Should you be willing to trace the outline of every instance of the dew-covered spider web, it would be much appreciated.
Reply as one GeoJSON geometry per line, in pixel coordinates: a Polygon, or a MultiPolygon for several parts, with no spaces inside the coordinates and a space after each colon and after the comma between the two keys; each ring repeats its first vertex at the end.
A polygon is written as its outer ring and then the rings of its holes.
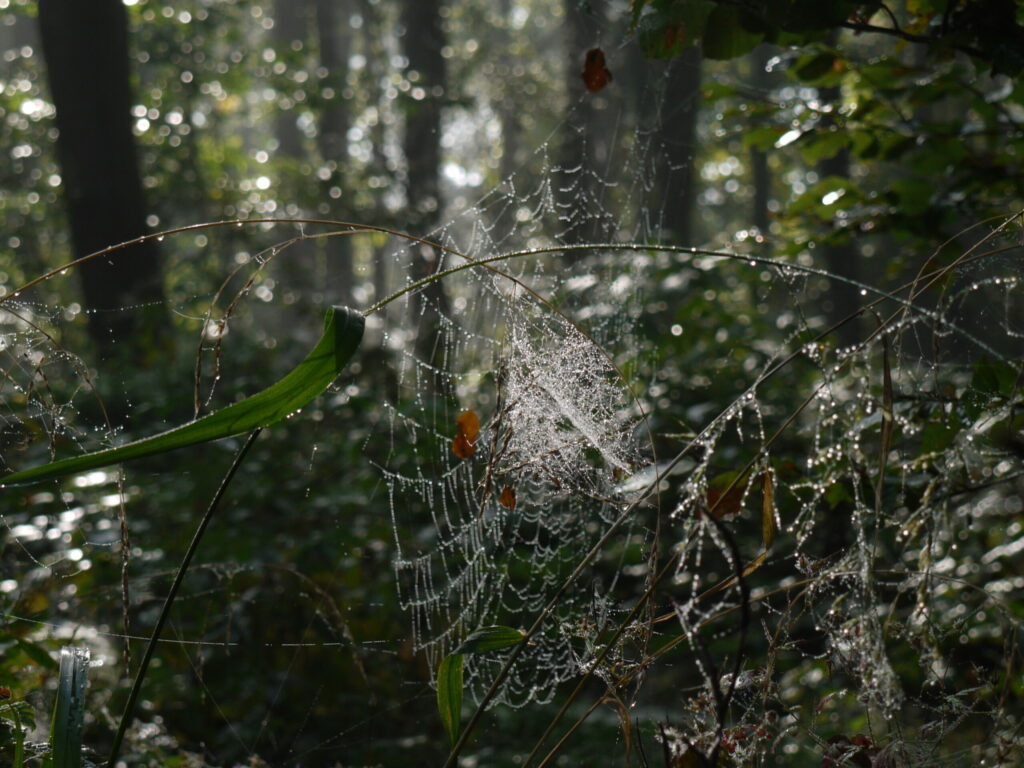
{"type": "MultiPolygon", "coordinates": [[[[446,279],[443,314],[436,299],[421,300],[414,312],[436,315],[436,337],[427,339],[425,359],[420,340],[405,345],[385,423],[387,450],[370,448],[386,479],[395,532],[395,566],[402,602],[412,617],[414,645],[435,664],[476,628],[505,623],[525,629],[588,551],[634,499],[626,482],[650,463],[650,451],[641,404],[624,381],[620,366],[630,362],[629,345],[638,308],[632,286],[643,277],[636,262],[608,282],[610,260],[584,264],[565,279],[559,259],[530,257],[494,263],[504,274],[474,268],[446,279]],[[457,448],[460,415],[470,411],[481,422],[468,451],[457,448]],[[628,344],[617,362],[607,343],[628,344]]],[[[587,572],[560,599],[552,623],[558,630],[535,637],[503,694],[503,701],[520,704],[550,698],[559,682],[576,674],[586,650],[571,643],[611,618],[605,592],[617,581],[615,565],[601,574],[587,572]]],[[[613,547],[621,556],[645,540],[626,527],[613,547]]],[[[469,679],[485,686],[495,667],[470,664],[469,679]]],[[[473,251],[471,258],[484,259],[502,251],[473,251]]]]}

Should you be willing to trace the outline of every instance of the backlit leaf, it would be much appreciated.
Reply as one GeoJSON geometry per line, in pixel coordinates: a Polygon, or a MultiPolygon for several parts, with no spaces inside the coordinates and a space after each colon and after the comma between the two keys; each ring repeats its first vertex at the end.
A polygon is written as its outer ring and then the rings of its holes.
{"type": "Polygon", "coordinates": [[[268,426],[289,416],[305,406],[324,391],[337,377],[354,354],[362,338],[365,322],[360,312],[342,307],[332,307],[326,314],[323,333],[319,341],[306,358],[286,376],[261,392],[208,415],[171,430],[121,446],[54,462],[8,475],[2,479],[0,486],[12,485],[50,479],[139,458],[147,457],[183,447],[225,438],[268,426]]]}
{"type": "Polygon", "coordinates": [[[593,48],[586,53],[584,67],[581,76],[589,92],[598,92],[608,85],[613,79],[612,74],[606,65],[605,55],[600,48],[593,48]]]}
{"type": "Polygon", "coordinates": [[[449,738],[450,743],[454,745],[458,739],[460,727],[463,692],[463,655],[456,653],[443,659],[437,670],[437,698],[439,714],[449,738]]]}
{"type": "Polygon", "coordinates": [[[480,628],[471,633],[458,648],[458,653],[479,653],[506,648],[522,643],[526,636],[523,631],[506,626],[494,625],[480,628]]]}
{"type": "Polygon", "coordinates": [[[503,506],[510,510],[514,510],[516,506],[517,500],[515,490],[510,486],[505,486],[499,497],[499,503],[503,506]]]}
{"type": "Polygon", "coordinates": [[[457,432],[452,444],[453,453],[460,459],[466,460],[472,457],[475,452],[475,444],[479,434],[480,424],[479,418],[473,410],[465,410],[457,416],[456,421],[457,432]]]}

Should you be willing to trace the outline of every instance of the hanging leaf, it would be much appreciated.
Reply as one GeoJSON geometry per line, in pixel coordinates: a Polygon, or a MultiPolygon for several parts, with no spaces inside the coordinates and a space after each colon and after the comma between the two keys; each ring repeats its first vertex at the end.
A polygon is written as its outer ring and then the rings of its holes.
{"type": "Polygon", "coordinates": [[[729,517],[736,514],[740,511],[748,483],[748,478],[737,471],[729,471],[721,474],[709,481],[707,496],[707,509],[717,518],[729,517]]]}
{"type": "Polygon", "coordinates": [[[505,486],[499,497],[499,503],[506,508],[510,510],[514,510],[516,506],[517,500],[515,490],[510,486],[505,486]]]}
{"type": "Polygon", "coordinates": [[[439,714],[449,738],[450,744],[454,745],[459,737],[463,691],[463,655],[456,653],[443,659],[437,670],[437,698],[439,714]]]}
{"type": "Polygon", "coordinates": [[[324,391],[337,377],[355,352],[362,338],[365,322],[360,312],[342,307],[332,307],[326,314],[323,333],[318,343],[304,360],[286,376],[259,393],[201,418],[166,432],[117,447],[54,462],[11,474],[0,480],[0,487],[49,479],[102,467],[132,459],[147,457],[186,446],[225,438],[268,426],[289,416],[305,406],[324,391]]]}
{"type": "Polygon", "coordinates": [[[456,421],[457,432],[452,444],[453,453],[460,459],[467,460],[475,454],[475,444],[480,430],[480,419],[473,410],[465,410],[457,416],[456,421]]]}
{"type": "Polygon", "coordinates": [[[766,469],[762,477],[762,536],[764,544],[766,550],[771,547],[777,533],[776,514],[774,498],[774,485],[772,473],[766,469]]]}
{"type": "Polygon", "coordinates": [[[613,79],[612,73],[606,66],[605,53],[599,48],[593,48],[586,53],[584,67],[581,76],[589,92],[598,92],[607,86],[613,79]]]}

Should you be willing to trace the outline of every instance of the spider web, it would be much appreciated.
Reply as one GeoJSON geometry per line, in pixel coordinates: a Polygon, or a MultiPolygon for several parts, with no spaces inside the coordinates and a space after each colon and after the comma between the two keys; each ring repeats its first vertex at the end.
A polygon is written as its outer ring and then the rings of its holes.
{"type": "MultiPolygon", "coordinates": [[[[649,465],[651,455],[641,408],[621,370],[638,362],[629,348],[642,297],[633,288],[644,283],[645,260],[605,251],[592,255],[559,254],[558,239],[540,237],[542,216],[565,224],[547,184],[531,196],[495,193],[468,215],[474,225],[462,236],[456,223],[431,236],[446,248],[436,266],[437,273],[468,264],[472,265],[445,278],[442,298],[425,292],[391,311],[413,316],[421,328],[437,329],[433,336],[407,341],[401,346],[395,398],[388,402],[384,427],[389,450],[377,460],[388,486],[396,549],[395,567],[402,603],[412,618],[414,647],[425,652],[432,668],[476,629],[497,623],[525,628],[556,593],[575,566],[632,501],[626,481],[649,465]],[[472,457],[460,459],[452,449],[458,414],[466,409],[478,414],[482,422],[472,457]],[[510,256],[510,249],[520,242],[527,250],[510,256]]],[[[616,568],[598,565],[587,577],[577,579],[559,601],[550,630],[533,639],[501,693],[500,701],[516,705],[549,700],[560,682],[576,675],[589,653],[579,639],[610,620],[608,593],[616,584],[616,568]]],[[[502,660],[467,658],[467,683],[476,694],[488,685],[502,660]]],[[[626,531],[617,546],[621,554],[649,536],[643,531],[626,531]]],[[[395,255],[408,263],[408,252],[395,255]]]]}

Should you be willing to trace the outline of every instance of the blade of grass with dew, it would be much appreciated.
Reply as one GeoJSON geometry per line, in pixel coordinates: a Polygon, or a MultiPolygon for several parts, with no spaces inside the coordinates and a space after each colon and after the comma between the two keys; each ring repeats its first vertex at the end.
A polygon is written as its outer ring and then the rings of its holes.
{"type": "Polygon", "coordinates": [[[308,356],[286,376],[259,393],[201,418],[165,432],[124,445],[53,462],[11,474],[0,480],[0,487],[41,481],[110,465],[128,460],[151,456],[183,447],[233,436],[271,425],[298,411],[323,392],[337,377],[356,351],[363,335],[364,321],[362,314],[352,309],[335,306],[327,311],[322,336],[308,356]]]}
{"type": "Polygon", "coordinates": [[[60,668],[55,706],[50,738],[51,754],[48,763],[54,768],[78,768],[81,764],[82,735],[85,711],[85,695],[90,654],[88,649],[66,647],[61,649],[60,668]]]}

